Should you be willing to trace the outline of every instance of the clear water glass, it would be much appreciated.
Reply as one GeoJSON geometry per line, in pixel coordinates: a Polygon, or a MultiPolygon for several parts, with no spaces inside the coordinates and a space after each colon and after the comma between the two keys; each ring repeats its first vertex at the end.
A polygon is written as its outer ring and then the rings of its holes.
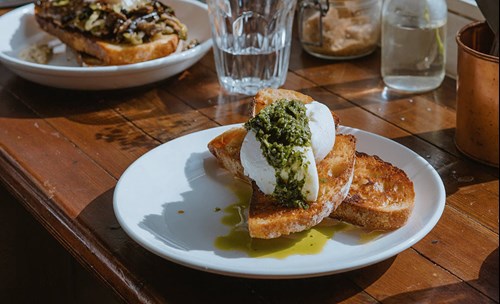
{"type": "Polygon", "coordinates": [[[289,61],[293,18],[297,1],[277,0],[207,0],[212,30],[213,47],[215,63],[219,81],[222,87],[228,92],[249,95],[253,95],[262,88],[277,88],[285,83],[289,61]]]}

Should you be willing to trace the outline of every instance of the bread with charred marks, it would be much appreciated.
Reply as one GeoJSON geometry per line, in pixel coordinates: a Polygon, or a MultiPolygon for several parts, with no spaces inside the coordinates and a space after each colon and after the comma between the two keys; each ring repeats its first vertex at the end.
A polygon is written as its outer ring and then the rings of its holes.
{"type": "Polygon", "coordinates": [[[393,230],[401,227],[406,224],[410,216],[414,206],[415,195],[413,184],[404,171],[374,155],[369,155],[365,153],[357,152],[354,173],[354,178],[348,195],[341,205],[329,216],[333,218],[371,230],[393,230]]]}
{"type": "MultiPolygon", "coordinates": [[[[319,223],[338,207],[347,195],[353,177],[356,145],[356,138],[351,135],[336,135],[334,148],[330,152],[322,161],[316,164],[320,183],[317,201],[309,202],[308,208],[293,208],[277,203],[272,196],[263,194],[255,184],[244,175],[240,159],[240,149],[247,132],[244,127],[237,127],[226,131],[209,142],[208,147],[209,151],[216,157],[223,167],[227,169],[236,176],[252,183],[253,190],[249,208],[248,225],[250,236],[256,238],[270,239],[309,229],[319,223]]],[[[311,97],[291,90],[275,89],[266,89],[257,93],[253,101],[253,115],[257,114],[266,106],[277,100],[283,99],[300,101],[304,103],[309,103],[313,101],[311,97]]],[[[336,127],[338,124],[338,116],[332,113],[336,127]]]]}

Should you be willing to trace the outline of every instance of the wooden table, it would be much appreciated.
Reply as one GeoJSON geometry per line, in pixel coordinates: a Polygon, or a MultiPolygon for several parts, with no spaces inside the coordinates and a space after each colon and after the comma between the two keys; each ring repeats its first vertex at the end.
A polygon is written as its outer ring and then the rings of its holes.
{"type": "Polygon", "coordinates": [[[361,59],[346,61],[327,61],[314,58],[303,52],[298,43],[294,41],[285,88],[299,90],[325,103],[339,114],[343,124],[372,132],[392,139],[408,147],[426,159],[437,170],[445,184],[447,195],[445,212],[438,224],[423,240],[392,258],[369,267],[341,274],[306,279],[276,280],[234,278],[195,270],[167,261],[149,252],[130,239],[117,222],[112,207],[113,192],[117,181],[126,168],[140,156],[157,146],[180,136],[212,127],[246,121],[251,97],[224,94],[218,85],[211,52],[190,69],[172,78],[139,88],[99,92],[70,91],[46,87],[22,80],[0,64],[0,181],[18,200],[73,256],[107,285],[120,298],[128,302],[158,303],[225,302],[356,303],[434,303],[441,302],[464,303],[499,303],[498,283],[498,170],[469,160],[458,152],[453,142],[455,122],[455,81],[447,78],[439,89],[425,94],[407,96],[385,90],[379,74],[380,51],[361,59]]]}

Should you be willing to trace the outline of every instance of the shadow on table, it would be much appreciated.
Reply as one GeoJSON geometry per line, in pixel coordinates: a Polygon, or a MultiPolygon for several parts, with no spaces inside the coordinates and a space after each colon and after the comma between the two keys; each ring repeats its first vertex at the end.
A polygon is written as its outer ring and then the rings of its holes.
{"type": "Polygon", "coordinates": [[[463,281],[459,283],[445,285],[437,287],[408,292],[389,297],[384,299],[383,303],[387,304],[406,303],[412,302],[413,303],[491,303],[499,301],[499,291],[498,287],[499,273],[499,253],[497,248],[486,258],[481,267],[479,277],[475,280],[467,281],[463,281]],[[475,293],[470,291],[474,288],[480,291],[475,293]]]}
{"type": "MultiPolygon", "coordinates": [[[[103,110],[116,108],[121,104],[134,98],[138,98],[154,87],[153,84],[134,88],[104,91],[88,91],[53,88],[34,83],[15,75],[7,81],[2,92],[6,94],[5,90],[10,91],[14,98],[10,97],[1,98],[3,102],[12,100],[13,103],[23,102],[36,112],[29,112],[27,117],[36,117],[40,116],[46,118],[63,116],[85,124],[104,123],[112,123],[116,121],[112,117],[104,116],[103,110]]],[[[5,115],[0,112],[0,116],[5,115]]]]}

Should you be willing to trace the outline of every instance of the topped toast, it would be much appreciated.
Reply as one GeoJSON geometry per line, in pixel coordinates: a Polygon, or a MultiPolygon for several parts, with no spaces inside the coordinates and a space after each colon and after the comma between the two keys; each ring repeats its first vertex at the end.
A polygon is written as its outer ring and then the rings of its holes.
{"type": "MultiPolygon", "coordinates": [[[[319,182],[319,189],[317,199],[309,203],[306,208],[285,206],[277,202],[275,198],[262,192],[254,181],[247,176],[241,163],[240,154],[244,139],[248,132],[244,127],[239,127],[228,130],[212,140],[208,145],[209,150],[218,159],[220,163],[234,175],[251,182],[253,191],[249,209],[248,226],[250,236],[256,238],[273,238],[308,229],[316,225],[331,213],[344,199],[347,195],[353,176],[356,140],[354,136],[348,135],[336,135],[334,148],[327,154],[325,158],[316,164],[316,168],[319,182]]],[[[306,104],[314,100],[310,97],[294,91],[266,89],[259,92],[254,99],[253,116],[257,115],[265,107],[278,100],[296,100],[306,104]]],[[[332,114],[335,128],[339,121],[336,115],[332,114]]]]}
{"type": "Polygon", "coordinates": [[[121,65],[142,62],[167,56],[176,51],[181,40],[187,40],[187,28],[176,16],[172,8],[156,0],[134,1],[116,0],[95,0],[91,1],[81,0],[62,1],[54,0],[41,0],[35,2],[35,17],[37,22],[42,29],[58,38],[69,47],[77,52],[81,61],[87,65],[121,65]]]}
{"type": "MultiPolygon", "coordinates": [[[[227,169],[235,176],[251,182],[253,191],[249,211],[248,226],[251,237],[258,238],[273,238],[308,229],[317,224],[328,214],[333,218],[365,228],[375,230],[391,230],[399,228],[406,223],[413,208],[414,198],[413,184],[404,171],[382,160],[378,157],[355,151],[355,136],[336,134],[335,145],[326,158],[317,164],[317,173],[320,181],[318,199],[310,203],[307,209],[285,207],[275,203],[270,195],[265,195],[245,173],[241,161],[240,151],[248,130],[242,127],[236,127],[225,132],[213,139],[208,145],[210,152],[216,157],[223,167],[227,169]]],[[[306,103],[311,103],[313,98],[294,91],[266,89],[258,93],[254,99],[252,115],[256,115],[264,108],[276,100],[282,98],[294,98],[306,103]]],[[[336,128],[339,122],[338,116],[333,113],[336,128]]]]}
{"type": "Polygon", "coordinates": [[[251,184],[253,190],[249,208],[248,225],[250,236],[254,238],[263,238],[267,239],[302,231],[310,228],[320,223],[323,219],[327,217],[340,205],[347,195],[353,178],[356,138],[351,135],[338,135],[334,148],[328,156],[321,162],[317,166],[320,183],[318,199],[310,203],[307,209],[299,208],[292,208],[276,204],[270,196],[264,195],[254,183],[251,184]]]}

